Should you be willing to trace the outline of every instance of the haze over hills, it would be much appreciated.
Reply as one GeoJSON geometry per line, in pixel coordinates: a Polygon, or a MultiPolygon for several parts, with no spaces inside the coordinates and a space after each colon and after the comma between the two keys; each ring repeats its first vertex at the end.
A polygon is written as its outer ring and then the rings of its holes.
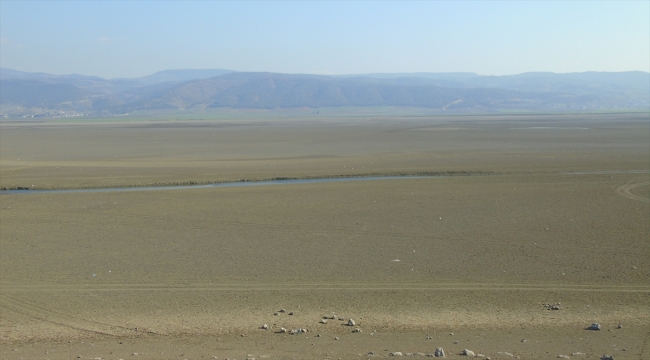
{"type": "Polygon", "coordinates": [[[328,76],[320,75],[237,72],[218,69],[194,70],[168,70],[138,78],[103,79],[99,77],[79,75],[58,75],[24,72],[2,68],[0,72],[0,113],[4,117],[39,117],[73,115],[116,115],[141,110],[227,108],[268,109],[308,107],[375,106],[418,107],[448,111],[551,110],[584,110],[591,109],[648,108],[650,104],[650,74],[645,72],[531,73],[503,76],[482,76],[472,73],[416,73],[370,74],[328,76]]]}

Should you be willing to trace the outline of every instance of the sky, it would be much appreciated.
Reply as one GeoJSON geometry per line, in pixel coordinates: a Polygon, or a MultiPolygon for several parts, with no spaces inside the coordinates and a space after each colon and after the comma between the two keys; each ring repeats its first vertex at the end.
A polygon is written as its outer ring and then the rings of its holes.
{"type": "Polygon", "coordinates": [[[472,72],[484,75],[502,75],[536,71],[565,72],[601,71],[650,71],[650,1],[513,1],[499,2],[495,1],[343,2],[293,1],[289,2],[131,1],[26,1],[0,0],[0,67],[32,72],[93,75],[106,78],[137,77],[168,69],[225,69],[239,71],[263,71],[289,73],[338,74],[430,72],[472,72]]]}

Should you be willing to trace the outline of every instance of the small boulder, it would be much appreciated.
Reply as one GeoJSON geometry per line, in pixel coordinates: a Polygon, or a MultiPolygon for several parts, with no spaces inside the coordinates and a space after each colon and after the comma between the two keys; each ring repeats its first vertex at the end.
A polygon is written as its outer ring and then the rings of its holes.
{"type": "Polygon", "coordinates": [[[602,360],[614,360],[614,357],[606,354],[604,355],[599,359],[602,360]]]}
{"type": "Polygon", "coordinates": [[[391,351],[390,356],[402,356],[404,355],[400,352],[392,352],[391,351]]]}
{"type": "Polygon", "coordinates": [[[270,327],[266,324],[263,324],[261,327],[261,329],[268,330],[269,328],[270,327]]]}
{"type": "Polygon", "coordinates": [[[355,329],[351,331],[354,333],[359,333],[363,331],[359,328],[355,328],[355,329]]]}
{"type": "Polygon", "coordinates": [[[476,354],[472,351],[467,349],[464,349],[461,354],[462,355],[470,357],[474,357],[475,355],[476,354]]]}
{"type": "Polygon", "coordinates": [[[601,325],[597,323],[592,323],[591,326],[588,327],[587,330],[592,330],[597,331],[601,330],[601,325]]]}
{"type": "Polygon", "coordinates": [[[327,320],[323,319],[322,319],[318,322],[322,324],[327,324],[327,320]]]}
{"type": "Polygon", "coordinates": [[[349,319],[347,325],[348,326],[355,326],[356,324],[354,320],[353,319],[349,319]]]}
{"type": "Polygon", "coordinates": [[[436,357],[440,357],[443,358],[445,357],[445,353],[443,348],[441,347],[437,347],[434,353],[435,358],[436,357]]]}

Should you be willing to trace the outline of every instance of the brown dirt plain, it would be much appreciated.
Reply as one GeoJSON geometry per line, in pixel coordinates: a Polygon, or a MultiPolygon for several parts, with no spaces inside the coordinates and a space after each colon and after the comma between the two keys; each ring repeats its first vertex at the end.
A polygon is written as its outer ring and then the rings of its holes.
{"type": "Polygon", "coordinates": [[[142,121],[62,123],[58,121],[0,123],[0,188],[63,189],[137,186],[266,179],[278,177],[320,177],[449,173],[454,176],[426,178],[170,190],[117,192],[0,194],[0,358],[5,359],[266,359],[351,359],[389,357],[391,352],[429,354],[443,346],[448,358],[460,358],[464,348],[494,359],[552,359],[561,354],[577,359],[598,359],[605,353],[620,359],[650,359],[650,117],[646,114],[599,114],[595,115],[537,115],[317,118],[265,120],[142,121]],[[310,330],[297,335],[277,333],[280,328],[310,330]],[[562,310],[545,310],[544,303],[561,303],[562,310]],[[594,321],[604,326],[601,331],[584,330],[594,321]],[[362,332],[343,325],[352,317],[362,332]],[[318,321],[333,314],[346,320],[318,321]]]}

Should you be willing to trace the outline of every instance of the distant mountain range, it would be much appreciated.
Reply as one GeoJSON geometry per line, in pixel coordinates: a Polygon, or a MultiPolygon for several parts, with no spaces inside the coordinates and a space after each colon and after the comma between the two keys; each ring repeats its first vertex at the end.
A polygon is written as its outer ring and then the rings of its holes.
{"type": "Polygon", "coordinates": [[[172,109],[239,108],[267,109],[309,107],[374,106],[419,107],[449,111],[548,110],[570,110],[636,108],[650,108],[650,73],[644,72],[531,73],[505,76],[482,76],[472,73],[409,73],[326,76],[317,75],[238,72],[218,69],[200,70],[167,70],[139,78],[109,80],[92,76],[31,73],[2,68],[0,72],[0,115],[4,117],[38,117],[86,114],[91,115],[118,115],[140,110],[172,109]]]}

